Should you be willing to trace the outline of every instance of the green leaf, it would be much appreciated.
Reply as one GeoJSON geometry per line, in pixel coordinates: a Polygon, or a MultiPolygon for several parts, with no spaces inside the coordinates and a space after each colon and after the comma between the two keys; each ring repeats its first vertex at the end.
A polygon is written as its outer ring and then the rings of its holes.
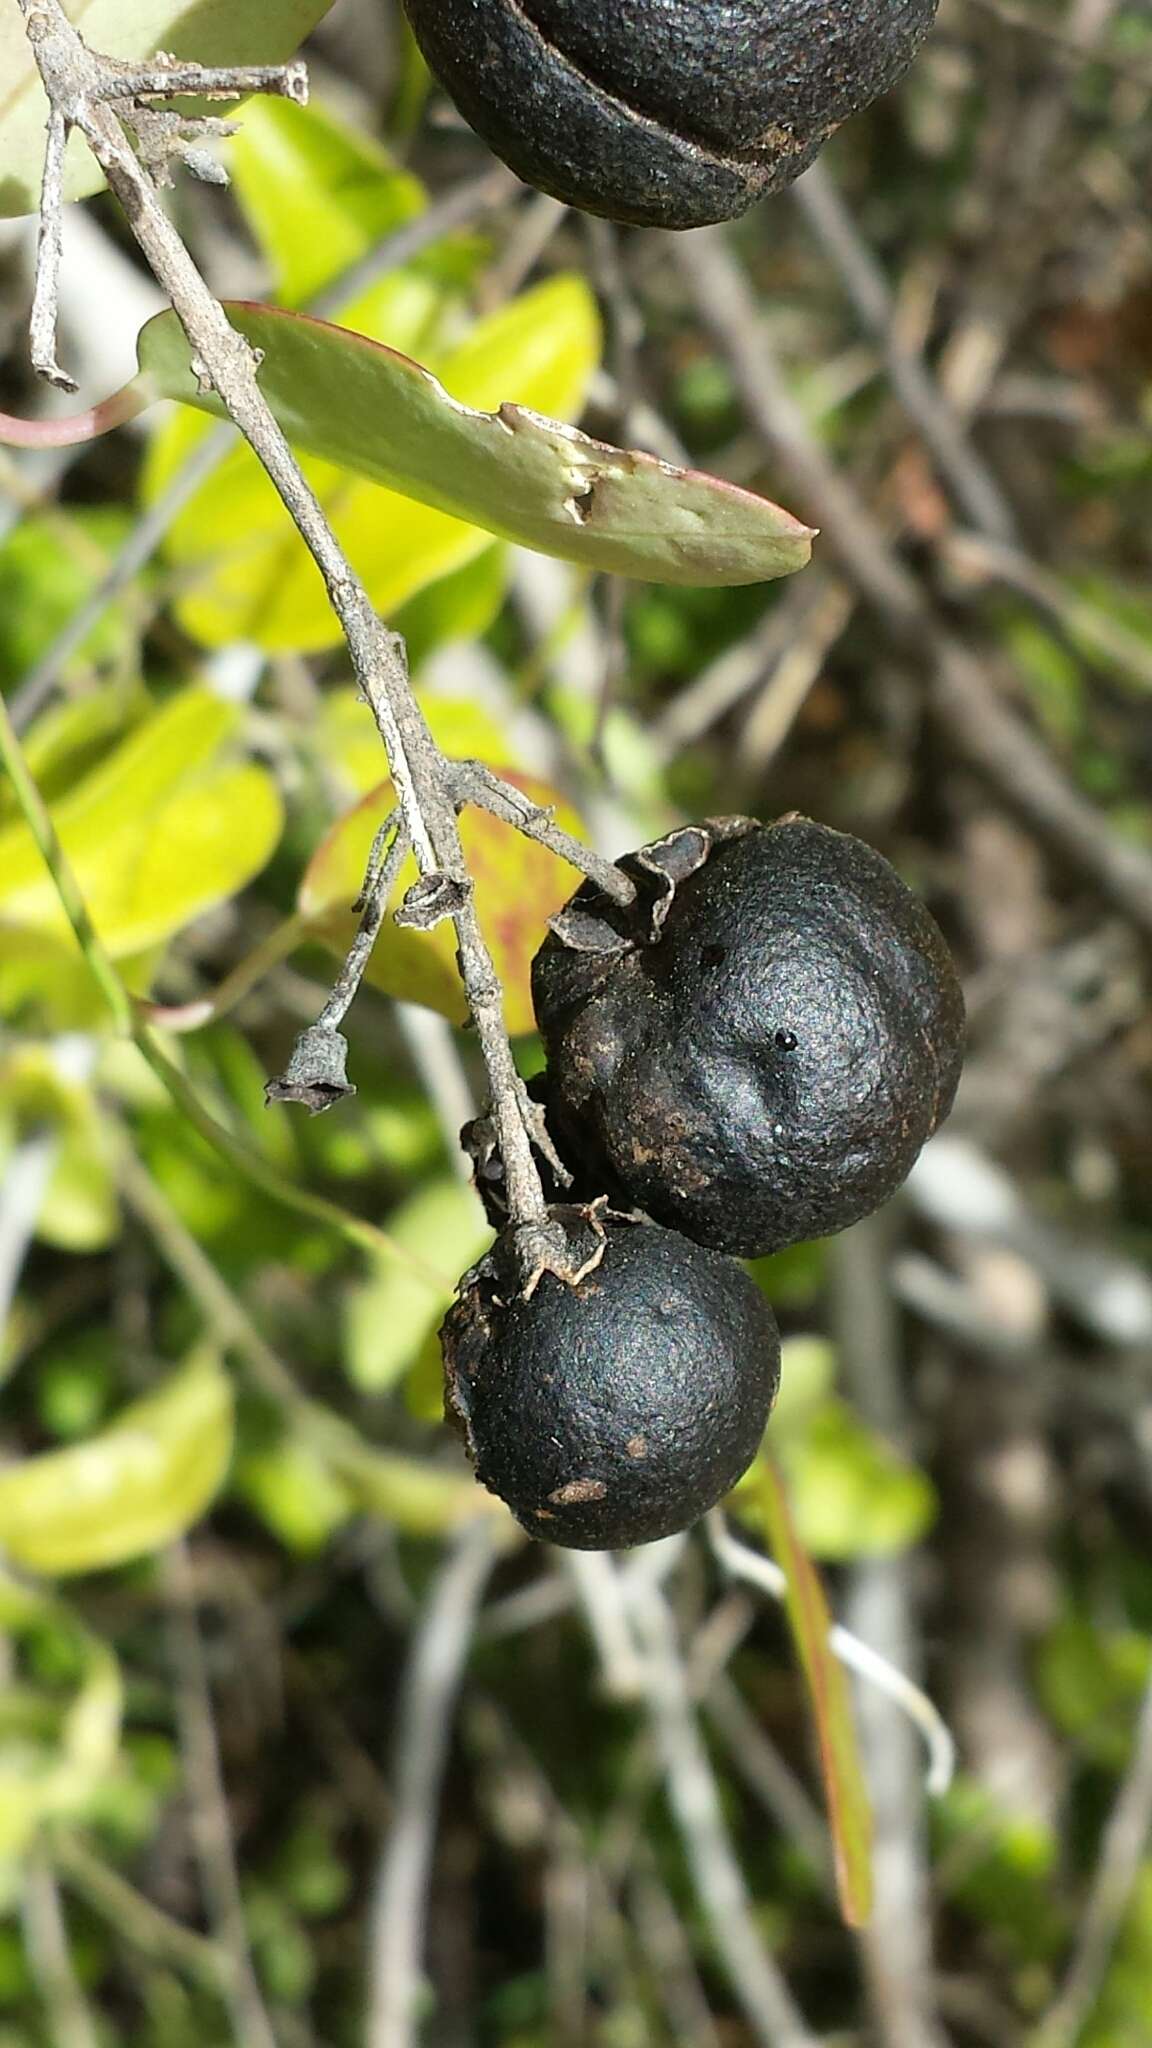
{"type": "MultiPolygon", "coordinates": [[[[401,1377],[450,1305],[452,1286],[439,1293],[430,1283],[425,1266],[380,1261],[373,1279],[351,1290],[346,1302],[344,1360],[350,1379],[365,1393],[382,1393],[401,1377]]],[[[424,1261],[431,1251],[438,1266],[455,1275],[469,1268],[492,1238],[476,1194],[458,1180],[442,1179],[425,1187],[389,1215],[385,1225],[394,1244],[424,1261]]]]}
{"type": "Polygon", "coordinates": [[[269,97],[253,100],[227,153],[234,193],[256,238],[273,267],[277,300],[292,307],[304,303],[359,259],[373,245],[421,213],[426,205],[424,188],[414,175],[397,167],[382,146],[338,122],[323,109],[269,97]]]}
{"type": "MultiPolygon", "coordinates": [[[[98,933],[113,958],[130,958],[163,941],[210,906],[232,895],[262,868],[281,834],[282,810],[276,786],[265,768],[222,758],[226,743],[237,734],[241,712],[204,690],[190,688],[148,718],[52,808],[53,819],[98,933]]],[[[54,883],[26,825],[20,821],[0,831],[0,926],[32,930],[72,949],[70,931],[54,883]]]]}
{"type": "MultiPolygon", "coordinates": [[[[522,299],[487,323],[437,378],[415,361],[358,334],[300,315],[234,302],[227,309],[233,322],[261,352],[260,387],[292,442],[329,462],[503,537],[586,566],[656,582],[727,585],[762,581],[801,568],[809,558],[812,531],[771,502],[717,478],[671,466],[647,454],[616,449],[510,400],[518,385],[507,364],[507,328],[527,303],[522,299]],[[476,409],[480,373],[498,388],[481,402],[497,410],[476,409]]],[[[165,313],[146,324],[137,343],[141,371],[155,393],[220,416],[220,399],[200,386],[191,364],[188,343],[173,314],[165,313]]],[[[518,338],[546,345],[538,326],[518,338]]],[[[459,566],[464,554],[439,566],[459,566]]]]}
{"type": "MultiPolygon", "coordinates": [[[[354,686],[326,691],[308,738],[309,749],[319,753],[329,777],[341,786],[349,800],[367,796],[379,788],[383,760],[381,742],[372,712],[354,686]]],[[[490,712],[469,699],[425,693],[419,700],[440,750],[457,758],[478,758],[492,764],[511,758],[512,739],[490,712]]]]}
{"type": "MultiPolygon", "coordinates": [[[[0,686],[10,686],[30,670],[96,586],[132,523],[130,512],[119,506],[95,506],[36,514],[20,519],[0,544],[0,686]]],[[[130,640],[130,608],[122,604],[107,607],[63,670],[66,682],[98,661],[106,664],[123,655],[130,640]]],[[[108,692],[115,706],[119,692],[108,692]]]]}
{"type": "MultiPolygon", "coordinates": [[[[183,59],[213,65],[280,62],[292,56],[306,36],[327,11],[332,0],[240,0],[240,4],[206,5],[204,0],[67,0],[66,13],[81,26],[90,49],[121,58],[142,58],[163,49],[183,59]]],[[[8,0],[0,13],[0,81],[4,81],[0,111],[0,214],[15,215],[38,210],[47,105],[18,8],[8,0]]],[[[81,137],[72,135],[66,162],[65,198],[78,199],[102,189],[104,180],[81,137]]]]}
{"type": "Polygon", "coordinates": [[[240,1457],[233,1481],[234,1488],[286,1548],[306,1556],[319,1552],[353,1515],[356,1507],[347,1489],[316,1450],[300,1434],[285,1434],[278,1442],[240,1457]]]}
{"type": "Polygon", "coordinates": [[[104,1569],[149,1553],[186,1530],[206,1509],[222,1482],[232,1449],[233,1390],[215,1355],[200,1351],[158,1390],[125,1409],[113,1424],[86,1442],[33,1458],[0,1472],[0,1550],[28,1572],[53,1576],[104,1569]]]}
{"type": "MultiPolygon", "coordinates": [[[[475,892],[476,905],[504,993],[504,1014],[509,1032],[516,1036],[534,1029],[529,969],[549,918],[567,901],[577,884],[576,871],[548,851],[483,811],[467,808],[460,819],[461,837],[475,892]]],[[[381,784],[340,819],[319,846],[302,878],[297,907],[314,935],[342,956],[347,951],[358,924],[350,908],[360,891],[374,834],[395,804],[391,782],[381,784]]],[[[390,917],[385,920],[368,966],[367,979],[393,996],[433,1008],[459,1024],[468,1016],[457,964],[454,928],[446,921],[428,933],[399,927],[390,917]]],[[[581,821],[550,786],[504,766],[497,771],[539,804],[553,809],[557,823],[578,836],[581,821]]],[[[418,877],[411,855],[402,865],[393,895],[396,903],[418,877]]]]}
{"type": "MultiPolygon", "coordinates": [[[[30,729],[23,743],[27,766],[47,803],[59,803],[85,774],[91,773],[127,733],[151,708],[143,687],[135,680],[123,687],[106,681],[81,696],[63,701],[43,714],[30,729]]],[[[20,814],[13,790],[0,788],[0,823],[20,814]]]]}
{"type": "Polygon", "coordinates": [[[415,675],[430,655],[445,644],[482,638],[499,614],[506,593],[509,571],[508,549],[501,543],[493,543],[462,567],[438,579],[419,592],[394,614],[392,624],[405,640],[410,666],[415,675]]]}
{"type": "Polygon", "coordinates": [[[0,1063],[0,1095],[4,1111],[0,1126],[0,1174],[10,1148],[36,1129],[53,1132],[56,1142],[55,1158],[37,1218],[37,1236],[72,1253],[97,1251],[113,1242],[119,1231],[119,1211],[107,1131],[90,1088],[64,1074],[49,1047],[29,1041],[16,1044],[0,1063]]]}
{"type": "Polygon", "coordinates": [[[411,1536],[439,1536],[464,1521],[488,1514],[502,1525],[509,1544],[523,1540],[505,1505],[475,1481],[466,1468],[443,1466],[403,1454],[375,1450],[330,1410],[311,1406],[304,1419],[309,1442],[346,1488],[358,1512],[378,1517],[411,1536]]]}
{"type": "Polygon", "coordinates": [[[805,1677],[816,1726],[842,1914],[848,1926],[865,1926],[872,1910],[872,1814],[860,1759],[847,1676],[828,1645],[831,1618],[818,1576],[802,1545],[793,1520],[784,1480],[772,1460],[763,1453],[754,1468],[757,1495],[768,1544],[787,1578],[787,1614],[805,1677]]]}
{"type": "MultiPolygon", "coordinates": [[[[62,1708],[49,1696],[38,1693],[29,1696],[24,1728],[0,1734],[0,1895],[11,1890],[13,1862],[26,1851],[45,1822],[83,1818],[102,1795],[117,1764],[123,1707],[123,1687],[118,1663],[108,1646],[85,1630],[71,1611],[48,1593],[0,1574],[0,1628],[9,1639],[52,1639],[80,1669],[77,1692],[62,1708]]],[[[13,1698],[16,1688],[6,1684],[5,1697],[13,1698]]]]}
{"type": "Polygon", "coordinates": [[[809,1553],[825,1561],[842,1561],[865,1556],[891,1555],[920,1540],[933,1521],[936,1496],[929,1480],[853,1414],[846,1404],[833,1397],[812,1413],[802,1427],[773,1442],[789,1486],[799,1535],[809,1553]]]}
{"type": "Polygon", "coordinates": [[[1152,1638],[1132,1628],[1103,1626],[1099,1617],[1072,1612],[1063,1615],[1042,1641],[1036,1660],[1035,1677],[1044,1708],[1062,1734],[1072,1739],[1094,1763],[1109,1770],[1122,1771],[1130,1755],[1136,1715],[1152,1669],[1152,1638]]]}
{"type": "MultiPolygon", "coordinates": [[[[311,650],[335,644],[340,634],[318,572],[266,475],[249,450],[238,447],[177,518],[166,542],[168,557],[180,570],[182,592],[176,607],[184,629],[210,646],[246,637],[269,649],[311,650]]],[[[437,362],[448,386],[466,404],[491,405],[510,395],[525,404],[566,416],[578,413],[599,354],[600,333],[594,300],[582,278],[559,276],[524,294],[481,322],[464,342],[437,362]]],[[[302,435],[303,470],[378,611],[388,614],[437,579],[460,569],[491,546],[488,534],[450,514],[465,509],[450,499],[444,511],[350,474],[358,465],[319,459],[331,453],[323,440],[302,435]]],[[[374,301],[369,332],[390,347],[380,352],[384,361],[408,362],[391,351],[419,345],[441,296],[427,280],[409,276],[391,280],[392,296],[374,301]]],[[[162,490],[203,431],[202,422],[185,415],[165,429],[147,466],[145,496],[150,500],[162,490]]],[[[322,353],[320,405],[332,401],[345,372],[322,353]]],[[[309,331],[366,346],[364,339],[312,321],[309,331]]],[[[145,328],[140,347],[150,348],[145,328]]]]}

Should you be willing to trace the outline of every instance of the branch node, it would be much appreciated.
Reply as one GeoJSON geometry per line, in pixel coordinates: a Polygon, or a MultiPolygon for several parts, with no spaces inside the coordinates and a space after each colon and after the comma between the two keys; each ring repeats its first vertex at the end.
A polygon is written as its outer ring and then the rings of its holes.
{"type": "Polygon", "coordinates": [[[445,919],[455,917],[468,901],[472,887],[471,882],[438,870],[428,870],[407,891],[394,915],[397,926],[427,931],[445,919]]]}

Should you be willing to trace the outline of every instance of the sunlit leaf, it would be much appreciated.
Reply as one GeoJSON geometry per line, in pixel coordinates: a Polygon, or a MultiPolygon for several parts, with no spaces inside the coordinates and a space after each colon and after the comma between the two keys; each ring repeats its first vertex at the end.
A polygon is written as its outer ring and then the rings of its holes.
{"type": "MultiPolygon", "coordinates": [[[[96,585],[132,523],[130,511],[120,506],[92,506],[27,516],[14,525],[0,543],[0,685],[9,685],[28,673],[96,585]]],[[[106,663],[126,649],[130,635],[129,617],[123,604],[107,607],[66,666],[63,677],[70,679],[96,660],[106,663]]],[[[119,691],[108,690],[114,712],[119,702],[119,691]]]]}
{"type": "Polygon", "coordinates": [[[829,1647],[830,1614],[818,1576],[797,1535],[783,1478],[770,1458],[762,1455],[755,1468],[756,1489],[768,1544],[787,1579],[787,1615],[804,1672],[816,1726],[842,1912],[848,1925],[861,1926],[869,1920],[872,1903],[872,1814],[859,1754],[847,1676],[829,1647]]]}
{"type": "MultiPolygon", "coordinates": [[[[321,479],[323,495],[349,470],[501,536],[585,566],[658,582],[728,585],[762,581],[803,567],[810,553],[811,531],[771,502],[717,478],[672,467],[648,455],[609,447],[540,414],[541,399],[528,400],[512,354],[517,346],[538,369],[550,332],[537,307],[528,321],[530,293],[485,323],[454,358],[437,365],[443,382],[417,362],[356,333],[302,316],[244,304],[230,305],[232,322],[261,350],[260,387],[292,442],[335,466],[336,476],[321,479]]],[[[143,328],[137,345],[141,370],[153,391],[217,415],[221,402],[194,375],[186,339],[172,314],[161,314],[143,328]]],[[[468,557],[449,548],[446,536],[440,574],[468,557]]],[[[553,280],[534,296],[572,288],[573,280],[553,280]]],[[[269,580],[264,601],[276,595],[269,580]]]]}
{"type": "MultiPolygon", "coordinates": [[[[529,981],[531,959],[542,940],[547,922],[579,885],[574,869],[486,812],[468,808],[460,819],[461,838],[474,887],[477,911],[504,991],[504,1013],[509,1031],[516,1035],[534,1028],[529,981]]],[[[343,955],[358,924],[350,908],[360,892],[374,835],[394,805],[392,785],[381,785],[339,820],[319,846],[303,877],[297,906],[316,936],[343,955]]],[[[384,922],[368,968],[368,979],[391,995],[435,1009],[459,1024],[467,1015],[456,958],[456,933],[448,921],[425,933],[400,927],[389,916],[384,922]]],[[[557,822],[576,835],[580,822],[549,786],[512,769],[499,771],[541,806],[553,806],[557,822]]],[[[418,877],[412,857],[403,863],[393,896],[396,903],[418,877]]]]}
{"type": "MultiPolygon", "coordinates": [[[[278,62],[290,57],[331,4],[331,0],[241,0],[231,5],[205,5],[203,0],[65,0],[65,12],[82,27],[89,48],[117,57],[137,59],[163,49],[186,60],[215,65],[278,62]]],[[[0,107],[0,214],[21,214],[38,209],[47,106],[18,7],[7,2],[0,11],[0,79],[4,95],[0,107]]],[[[74,200],[99,190],[105,182],[85,144],[75,134],[69,144],[65,196],[74,200]]]]}
{"type": "MultiPolygon", "coordinates": [[[[189,689],[148,718],[53,807],[53,818],[97,931],[114,958],[127,958],[159,943],[215,903],[229,897],[263,867],[281,832],[282,810],[275,783],[263,767],[230,761],[224,749],[238,731],[240,712],[205,690],[189,689]]],[[[0,925],[41,932],[71,950],[73,944],[55,886],[26,826],[21,821],[0,831],[0,925]]]]}
{"type": "MultiPolygon", "coordinates": [[[[373,1279],[349,1292],[345,1314],[344,1363],[352,1381],[366,1393],[379,1393],[392,1386],[414,1360],[429,1332],[440,1322],[453,1296],[451,1283],[441,1294],[431,1286],[425,1265],[381,1260],[373,1279]]],[[[475,1261],[492,1237],[475,1192],[457,1180],[444,1179],[425,1186],[385,1219],[389,1237],[403,1250],[411,1249],[423,1261],[430,1255],[453,1278],[475,1261]]]]}
{"type": "MultiPolygon", "coordinates": [[[[408,365],[397,390],[354,386],[339,355],[333,360],[326,337],[364,352],[366,340],[323,323],[305,322],[306,333],[323,338],[320,353],[311,363],[285,358],[265,390],[276,410],[280,383],[295,391],[294,408],[281,422],[305,455],[302,467],[378,611],[389,614],[439,577],[459,570],[491,547],[491,534],[466,520],[476,508],[454,490],[408,495],[380,487],[394,479],[386,466],[349,459],[350,446],[369,444],[380,406],[390,418],[415,378],[421,390],[442,388],[394,350],[418,346],[437,294],[426,278],[390,280],[391,298],[375,302],[372,331],[387,347],[373,352],[383,363],[408,365]],[[332,407],[347,430],[352,418],[338,394],[343,387],[352,398],[360,421],[351,439],[308,430],[309,415],[332,407]],[[311,399],[295,383],[300,375],[320,380],[311,399]]],[[[246,637],[269,649],[307,650],[334,644],[340,634],[318,572],[263,470],[246,448],[237,448],[177,517],[167,540],[167,557],[182,573],[177,612],[185,629],[209,646],[246,637]]],[[[434,358],[446,387],[461,404],[443,400],[453,418],[469,419],[468,406],[492,407],[506,399],[565,418],[578,415],[599,354],[600,336],[594,300],[582,278],[561,275],[538,286],[481,321],[451,353],[434,358]]],[[[204,429],[195,419],[169,425],[147,466],[146,497],[159,493],[204,429]]],[[[143,354],[171,360],[183,396],[178,344],[153,321],[139,338],[143,354]]],[[[450,476],[463,475],[459,450],[444,449],[450,476]]],[[[404,430],[423,448],[426,430],[413,420],[404,430]]]]}
{"type": "Polygon", "coordinates": [[[227,1469],[232,1444],[233,1400],[231,1385],[215,1356],[203,1351],[153,1393],[126,1408],[109,1427],[83,1443],[34,1457],[0,1472],[0,1551],[28,1571],[50,1577],[103,1569],[149,1553],[190,1527],[211,1503],[227,1469]]]}
{"type": "Polygon", "coordinates": [[[419,214],[426,204],[423,186],[415,176],[396,167],[382,146],[340,123],[326,110],[269,97],[253,101],[227,150],[234,192],[261,246],[274,265],[276,294],[281,303],[298,306],[356,261],[368,247],[419,214]]]}
{"type": "Polygon", "coordinates": [[[935,1494],[928,1478],[856,1417],[846,1403],[834,1398],[820,1405],[797,1430],[774,1439],[780,1464],[787,1481],[799,1536],[811,1555],[832,1562],[896,1553],[921,1539],[931,1525],[935,1510],[935,1494]]]}
{"type": "Polygon", "coordinates": [[[935,1496],[930,1480],[834,1393],[835,1351],[825,1339],[801,1335],[784,1340],[780,1394],[772,1415],[771,1441],[787,1485],[798,1536],[811,1557],[830,1562],[897,1552],[920,1539],[934,1518],[935,1496]]]}
{"type": "Polygon", "coordinates": [[[507,1542],[518,1543],[522,1537],[504,1504],[476,1482],[462,1462],[450,1466],[373,1448],[328,1409],[309,1408],[304,1419],[309,1441],[345,1487],[359,1512],[378,1517],[410,1536],[437,1536],[462,1522],[487,1513],[504,1526],[507,1542]]]}

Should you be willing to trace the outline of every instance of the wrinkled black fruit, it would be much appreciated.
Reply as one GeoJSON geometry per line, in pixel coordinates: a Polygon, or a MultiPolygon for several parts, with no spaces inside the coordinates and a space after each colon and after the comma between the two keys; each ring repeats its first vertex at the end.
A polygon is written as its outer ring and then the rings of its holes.
{"type": "Polygon", "coordinates": [[[662,905],[663,923],[645,925],[640,911],[617,912],[585,884],[548,937],[533,963],[533,997],[548,1060],[546,1095],[549,1130],[585,1194],[604,1193],[708,1245],[749,1257],[842,1229],[878,1208],[896,1190],[953,1101],[963,1053],[964,1006],[950,953],[933,919],[879,853],[852,837],[802,819],[788,819],[766,828],[739,821],[686,829],[623,864],[644,877],[646,856],[673,861],[684,842],[705,855],[662,905]]]}
{"type": "MultiPolygon", "coordinates": [[[[751,1278],[732,1261],[656,1226],[607,1220],[601,1262],[574,1287],[547,1272],[526,1299],[508,1284],[512,1270],[503,1239],[465,1282],[441,1329],[447,1409],[460,1426],[480,1481],[504,1500],[529,1533],[556,1544],[583,1549],[624,1548],[682,1531],[720,1500],[746,1469],[759,1446],[779,1378],[779,1339],[772,1311],[751,1278]]],[[[597,1247],[597,1233],[584,1221],[570,1225],[581,1261],[597,1247]]]]}
{"type": "Polygon", "coordinates": [[[762,195],[789,183],[810,164],[833,129],[891,87],[908,66],[934,18],[937,0],[404,0],[412,28],[429,64],[473,127],[519,176],[568,203],[622,222],[684,228],[735,217],[762,195]]]}

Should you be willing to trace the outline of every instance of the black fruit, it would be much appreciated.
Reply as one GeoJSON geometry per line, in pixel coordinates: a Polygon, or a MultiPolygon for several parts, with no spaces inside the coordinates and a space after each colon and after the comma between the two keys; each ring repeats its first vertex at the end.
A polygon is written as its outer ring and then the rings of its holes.
{"type": "Polygon", "coordinates": [[[735,217],[765,193],[790,183],[813,159],[832,130],[893,85],[907,67],[934,17],[937,0],[405,0],[410,22],[428,62],[474,128],[521,177],[571,204],[622,222],[684,228],[735,217]]]}
{"type": "Polygon", "coordinates": [[[624,1548],[682,1531],[718,1502],[741,1476],[758,1448],[779,1379],[779,1339],[772,1311],[751,1278],[732,1261],[656,1226],[609,1219],[596,1226],[571,1211],[570,1240],[578,1266],[602,1249],[600,1262],[573,1286],[547,1272],[525,1299],[510,1283],[512,1264],[504,1238],[469,1276],[441,1328],[447,1408],[462,1429],[479,1481],[501,1496],[529,1533],[554,1543],[581,1549],[624,1548]]]}
{"type": "Polygon", "coordinates": [[[920,1149],[951,1107],[962,1061],[964,1014],[957,974],[937,925],[883,857],[859,840],[806,820],[791,817],[766,828],[742,819],[686,828],[620,864],[640,879],[641,908],[620,912],[587,883],[555,921],[533,964],[533,1002],[547,1054],[548,1129],[584,1193],[605,1193],[710,1246],[748,1257],[842,1229],[876,1209],[904,1180],[920,1149]]]}

